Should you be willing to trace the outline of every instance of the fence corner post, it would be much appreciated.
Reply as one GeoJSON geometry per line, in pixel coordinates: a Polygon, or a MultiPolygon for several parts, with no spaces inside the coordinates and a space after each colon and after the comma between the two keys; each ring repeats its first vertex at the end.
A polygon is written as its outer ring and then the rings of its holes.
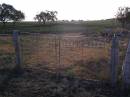
{"type": "Polygon", "coordinates": [[[111,83],[112,87],[115,87],[117,83],[117,66],[119,63],[119,42],[118,37],[114,34],[113,38],[112,39],[111,53],[110,66],[111,64],[111,83]]]}
{"type": "Polygon", "coordinates": [[[19,35],[18,31],[14,30],[13,33],[13,40],[15,51],[16,60],[15,58],[16,66],[15,68],[16,70],[17,71],[21,70],[21,63],[20,50],[19,39],[19,35]]]}
{"type": "Polygon", "coordinates": [[[128,45],[128,46],[125,58],[122,69],[122,72],[123,76],[122,75],[123,81],[123,87],[126,89],[130,89],[130,39],[128,45]]]}

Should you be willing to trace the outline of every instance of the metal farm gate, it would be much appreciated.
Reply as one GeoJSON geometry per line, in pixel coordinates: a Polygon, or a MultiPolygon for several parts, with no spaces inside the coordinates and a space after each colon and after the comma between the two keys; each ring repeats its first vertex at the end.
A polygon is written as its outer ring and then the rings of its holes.
{"type": "Polygon", "coordinates": [[[111,80],[112,85],[116,84],[117,80],[120,81],[122,77],[122,68],[123,60],[126,64],[128,61],[126,60],[130,51],[126,48],[128,44],[129,38],[124,37],[120,37],[116,35],[115,35],[111,38],[105,39],[107,38],[101,37],[92,37],[88,36],[88,37],[82,35],[72,36],[67,36],[63,34],[51,34],[29,33],[19,33],[15,31],[14,30],[13,35],[1,35],[0,38],[0,70],[3,71],[3,70],[9,72],[7,73],[1,73],[0,77],[1,76],[4,76],[10,72],[7,71],[11,71],[15,69],[16,71],[25,70],[25,71],[29,69],[35,71],[35,70],[48,72],[53,73],[57,73],[74,76],[83,78],[87,79],[106,80],[111,80]],[[124,61],[126,50],[127,49],[127,52],[126,57],[125,61],[124,61]]]}
{"type": "Polygon", "coordinates": [[[25,68],[29,68],[42,69],[53,71],[61,71],[65,73],[65,74],[69,74],[74,75],[81,76],[85,78],[98,79],[108,79],[109,75],[109,66],[110,52],[109,47],[110,49],[110,43],[105,38],[101,37],[87,37],[80,35],[82,36],[67,36],[55,34],[46,34],[33,33],[29,34],[21,34],[19,43],[20,43],[21,58],[25,68]]]}

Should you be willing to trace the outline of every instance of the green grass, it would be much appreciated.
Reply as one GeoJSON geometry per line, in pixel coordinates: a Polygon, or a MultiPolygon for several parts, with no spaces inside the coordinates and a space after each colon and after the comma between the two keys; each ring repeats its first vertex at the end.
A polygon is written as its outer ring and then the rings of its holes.
{"type": "Polygon", "coordinates": [[[52,33],[53,32],[57,33],[66,32],[91,32],[93,34],[97,33],[98,35],[100,31],[101,32],[105,31],[105,29],[112,29],[118,26],[119,26],[119,24],[114,22],[116,21],[112,19],[107,19],[109,20],[105,20],[91,21],[87,21],[82,23],[78,22],[80,23],[76,22],[78,23],[53,23],[49,24],[51,23],[44,24],[36,22],[20,22],[16,23],[15,27],[12,22],[11,24],[11,22],[6,24],[6,26],[2,26],[4,25],[1,23],[0,24],[0,33],[12,33],[13,30],[18,30],[22,32],[36,32],[47,33],[45,32],[49,33],[48,32],[52,33]]]}

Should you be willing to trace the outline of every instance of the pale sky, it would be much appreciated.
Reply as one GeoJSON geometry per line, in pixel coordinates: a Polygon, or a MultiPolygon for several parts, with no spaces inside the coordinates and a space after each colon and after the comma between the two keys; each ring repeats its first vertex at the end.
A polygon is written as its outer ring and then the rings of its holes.
{"type": "Polygon", "coordinates": [[[0,4],[5,3],[13,5],[15,8],[24,12],[26,17],[26,20],[33,20],[34,16],[37,14],[41,11],[49,10],[58,11],[58,15],[57,16],[59,20],[93,20],[106,19],[115,17],[115,15],[119,6],[123,7],[126,6],[130,7],[130,0],[0,0],[0,4]]]}

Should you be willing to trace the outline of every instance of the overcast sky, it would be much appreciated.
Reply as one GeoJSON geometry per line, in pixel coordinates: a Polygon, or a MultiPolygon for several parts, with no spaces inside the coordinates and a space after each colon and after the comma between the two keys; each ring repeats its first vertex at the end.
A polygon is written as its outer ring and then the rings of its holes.
{"type": "Polygon", "coordinates": [[[0,4],[5,3],[13,5],[16,9],[21,10],[25,13],[26,19],[27,20],[33,20],[34,16],[40,12],[40,11],[51,10],[58,11],[58,16],[57,14],[58,19],[63,20],[97,20],[102,19],[113,18],[115,15],[117,11],[118,7],[130,6],[130,0],[0,0],[0,4]]]}

